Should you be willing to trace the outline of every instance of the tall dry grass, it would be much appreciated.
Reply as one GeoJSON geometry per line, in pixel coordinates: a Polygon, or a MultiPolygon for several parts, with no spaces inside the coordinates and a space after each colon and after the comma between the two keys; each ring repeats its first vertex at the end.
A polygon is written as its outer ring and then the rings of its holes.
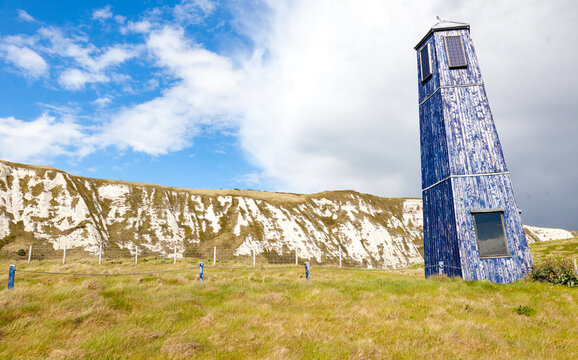
{"type": "MultiPolygon", "coordinates": [[[[195,269],[181,272],[117,277],[68,277],[17,272],[14,291],[6,291],[7,275],[2,275],[0,282],[0,358],[11,359],[287,359],[471,359],[573,359],[578,352],[576,329],[578,293],[576,289],[526,281],[505,285],[441,278],[423,279],[423,268],[394,272],[370,271],[346,271],[312,268],[312,281],[305,281],[303,269],[290,267],[272,270],[231,270],[206,268],[204,284],[199,283],[196,263],[173,264],[149,262],[135,266],[130,262],[100,265],[87,261],[62,266],[57,261],[17,265],[17,269],[110,273],[163,270],[190,267],[195,269]]],[[[0,269],[8,269],[8,264],[0,263],[0,269]]]]}

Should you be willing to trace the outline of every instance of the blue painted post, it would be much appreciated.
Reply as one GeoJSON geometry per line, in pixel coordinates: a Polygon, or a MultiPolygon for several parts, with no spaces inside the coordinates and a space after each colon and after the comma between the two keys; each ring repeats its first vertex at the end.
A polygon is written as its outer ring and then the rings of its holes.
{"type": "Polygon", "coordinates": [[[12,290],[14,286],[15,272],[15,265],[10,265],[9,268],[8,290],[12,290]]]}
{"type": "Polygon", "coordinates": [[[202,284],[204,281],[204,263],[200,262],[202,263],[199,263],[199,278],[202,284]]]}
{"type": "Polygon", "coordinates": [[[305,263],[305,271],[306,279],[309,280],[310,280],[310,267],[309,262],[305,262],[304,265],[305,263]]]}

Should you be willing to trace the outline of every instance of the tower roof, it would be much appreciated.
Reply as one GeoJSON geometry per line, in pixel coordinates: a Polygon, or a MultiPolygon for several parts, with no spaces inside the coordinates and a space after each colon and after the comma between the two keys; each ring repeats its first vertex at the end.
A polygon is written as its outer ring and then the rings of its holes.
{"type": "Polygon", "coordinates": [[[428,32],[419,42],[419,43],[413,48],[417,50],[425,40],[427,38],[434,32],[439,31],[451,30],[460,29],[466,29],[469,31],[471,25],[465,23],[443,20],[437,17],[438,22],[430,28],[428,32]]]}

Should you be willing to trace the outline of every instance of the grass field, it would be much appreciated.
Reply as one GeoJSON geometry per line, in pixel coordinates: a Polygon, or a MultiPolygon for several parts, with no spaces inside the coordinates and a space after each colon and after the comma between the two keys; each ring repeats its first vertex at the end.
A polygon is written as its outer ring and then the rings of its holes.
{"type": "MultiPolygon", "coordinates": [[[[312,280],[305,281],[303,269],[291,267],[262,270],[234,270],[206,268],[204,284],[199,283],[196,263],[173,264],[169,261],[150,261],[136,266],[130,261],[100,266],[93,261],[87,259],[63,266],[56,261],[16,263],[17,269],[85,273],[123,273],[192,268],[181,272],[112,277],[63,276],[17,272],[14,290],[7,291],[7,273],[0,278],[0,358],[9,359],[270,359],[576,359],[578,344],[576,333],[578,314],[578,289],[526,281],[503,285],[443,278],[423,279],[423,269],[388,272],[312,268],[312,280]]],[[[535,244],[532,249],[538,259],[547,253],[557,256],[575,256],[575,240],[568,243],[535,244]]],[[[0,260],[0,270],[8,269],[8,263],[0,260]]]]}
{"type": "Polygon", "coordinates": [[[536,263],[539,263],[549,256],[556,258],[561,258],[578,259],[578,238],[570,238],[570,239],[542,242],[530,244],[530,246],[533,258],[536,263]]]}

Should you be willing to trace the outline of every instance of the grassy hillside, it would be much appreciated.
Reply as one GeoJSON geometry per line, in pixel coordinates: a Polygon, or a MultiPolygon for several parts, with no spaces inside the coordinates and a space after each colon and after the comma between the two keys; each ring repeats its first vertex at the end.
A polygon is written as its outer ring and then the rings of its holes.
{"type": "MultiPolygon", "coordinates": [[[[98,266],[92,260],[64,266],[55,262],[17,263],[17,269],[88,273],[117,273],[153,271],[190,267],[195,269],[181,272],[115,277],[79,277],[46,275],[17,272],[15,289],[8,292],[6,273],[0,278],[0,359],[17,359],[189,359],[414,359],[418,358],[439,359],[459,358],[490,359],[573,359],[578,350],[575,332],[578,316],[578,291],[567,287],[523,281],[508,286],[443,278],[424,280],[422,269],[391,272],[371,271],[346,271],[312,268],[312,281],[306,282],[302,269],[290,267],[265,270],[244,270],[206,269],[206,281],[202,285],[197,279],[196,263],[172,265],[169,261],[151,261],[135,266],[129,261],[98,266]]],[[[8,269],[8,263],[1,262],[0,269],[8,269]]]]}
{"type": "Polygon", "coordinates": [[[539,263],[543,261],[550,256],[558,259],[563,258],[574,259],[578,259],[578,237],[568,239],[540,242],[530,244],[530,247],[534,262],[539,263]]]}

